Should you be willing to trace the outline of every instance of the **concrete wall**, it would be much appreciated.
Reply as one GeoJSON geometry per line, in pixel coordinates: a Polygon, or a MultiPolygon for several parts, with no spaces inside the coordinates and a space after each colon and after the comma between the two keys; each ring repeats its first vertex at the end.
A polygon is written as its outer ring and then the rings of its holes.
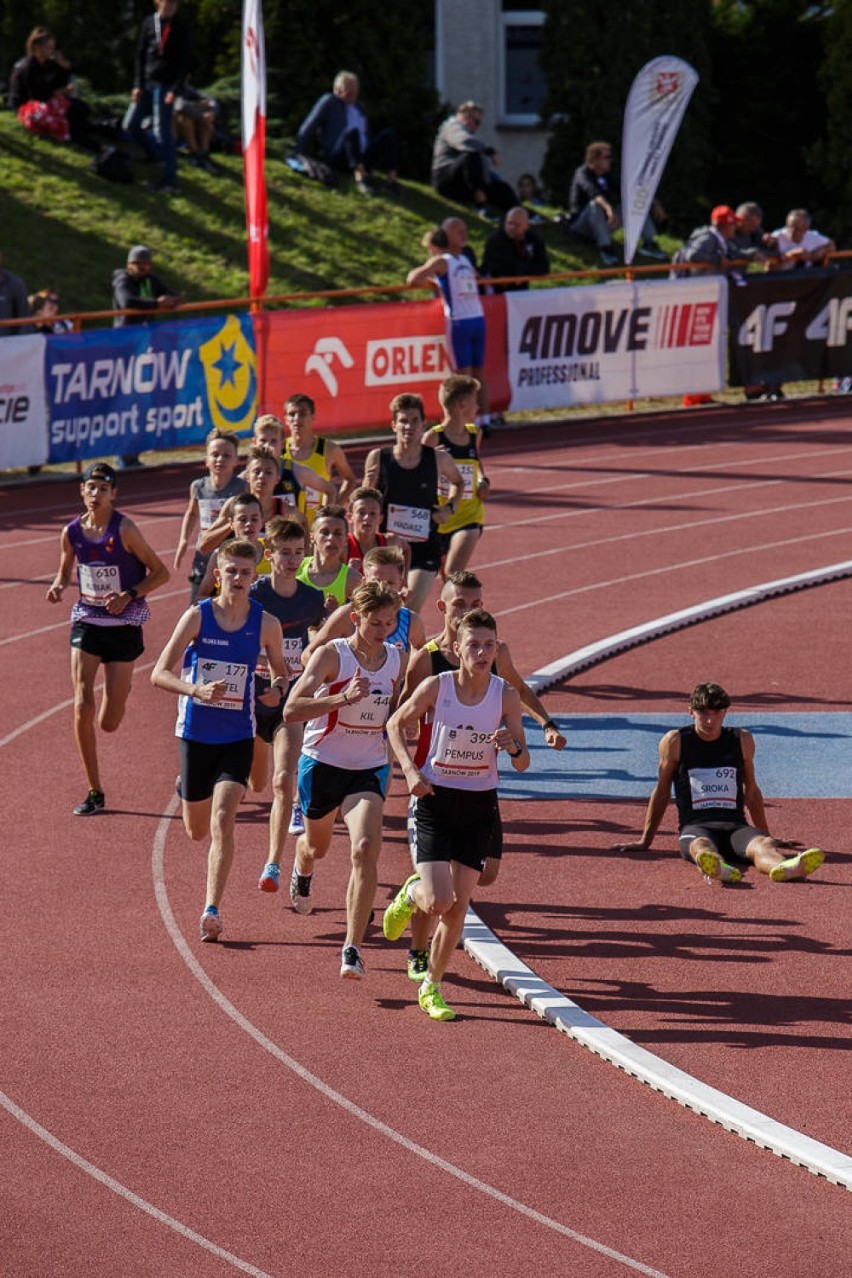
{"type": "Polygon", "coordinates": [[[442,98],[456,105],[468,99],[476,100],[485,108],[485,117],[478,135],[498,150],[500,174],[513,185],[521,173],[528,171],[539,174],[549,137],[549,131],[533,127],[512,125],[501,123],[501,79],[502,33],[500,0],[436,0],[435,11],[437,89],[442,98]]]}

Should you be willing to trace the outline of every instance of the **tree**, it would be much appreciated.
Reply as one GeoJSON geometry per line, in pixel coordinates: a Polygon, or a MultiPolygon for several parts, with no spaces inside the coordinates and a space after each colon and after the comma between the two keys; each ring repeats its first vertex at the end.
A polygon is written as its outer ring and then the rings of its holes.
{"type": "Polygon", "coordinates": [[[692,223],[708,159],[709,118],[712,106],[712,74],[709,54],[711,18],[710,0],[660,0],[653,4],[632,6],[628,12],[618,4],[603,5],[594,0],[545,0],[546,17],[541,61],[548,78],[549,91],[544,114],[555,122],[542,176],[556,203],[566,203],[572,173],[581,161],[588,142],[607,139],[614,145],[617,158],[622,133],[624,105],[635,74],[652,58],[664,55],[679,56],[695,68],[700,78],[671,154],[658,196],[675,222],[692,223]]]}

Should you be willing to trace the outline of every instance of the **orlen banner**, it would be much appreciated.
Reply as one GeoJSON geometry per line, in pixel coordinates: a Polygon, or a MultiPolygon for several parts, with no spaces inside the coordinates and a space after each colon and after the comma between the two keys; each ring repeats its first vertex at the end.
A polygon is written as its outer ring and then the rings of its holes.
{"type": "Polygon", "coordinates": [[[0,341],[0,470],[45,464],[48,458],[47,411],[44,389],[44,361],[45,339],[41,334],[3,337],[0,341]]]}
{"type": "Polygon", "coordinates": [[[257,395],[256,363],[250,316],[232,316],[134,325],[123,328],[48,338],[44,371],[50,408],[50,463],[153,449],[168,449],[201,442],[212,427],[237,432],[249,431],[256,413],[257,395]]]}
{"type": "Polygon", "coordinates": [[[724,385],[727,282],[723,276],[666,281],[616,282],[598,286],[507,293],[508,369],[512,410],[531,410],[662,395],[671,395],[718,390],[724,385]]]}
{"type": "MultiPolygon", "coordinates": [[[[255,317],[255,337],[263,380],[262,410],[279,414],[287,397],[297,392],[306,393],[317,402],[317,426],[322,431],[388,424],[390,400],[402,391],[422,394],[429,419],[439,416],[437,393],[440,382],[453,372],[441,304],[435,301],[359,305],[267,313],[255,317]]],[[[505,342],[504,297],[495,295],[483,298],[488,332],[485,372],[493,408],[505,407],[508,399],[504,356],[505,342]]]]}

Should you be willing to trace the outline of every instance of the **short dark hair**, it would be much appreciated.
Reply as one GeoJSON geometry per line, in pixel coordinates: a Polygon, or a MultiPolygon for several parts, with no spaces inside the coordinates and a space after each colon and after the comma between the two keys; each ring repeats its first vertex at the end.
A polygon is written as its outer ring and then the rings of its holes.
{"type": "Polygon", "coordinates": [[[315,401],[309,396],[303,393],[294,393],[288,397],[285,403],[285,408],[290,405],[297,406],[306,406],[312,415],[315,415],[316,411],[315,401]]]}
{"type": "Polygon", "coordinates": [[[464,630],[471,630],[477,628],[485,628],[493,631],[496,636],[497,624],[493,615],[483,608],[478,608],[470,611],[463,616],[457,628],[457,634],[464,630]]]}
{"type": "Polygon", "coordinates": [[[395,397],[391,402],[390,409],[393,419],[400,411],[407,411],[418,410],[421,416],[425,419],[425,414],[424,401],[420,395],[412,392],[403,392],[395,397]]]}
{"type": "Polygon", "coordinates": [[[728,708],[732,701],[726,690],[716,683],[710,682],[697,684],[691,691],[688,702],[690,710],[719,709],[728,708]]]}

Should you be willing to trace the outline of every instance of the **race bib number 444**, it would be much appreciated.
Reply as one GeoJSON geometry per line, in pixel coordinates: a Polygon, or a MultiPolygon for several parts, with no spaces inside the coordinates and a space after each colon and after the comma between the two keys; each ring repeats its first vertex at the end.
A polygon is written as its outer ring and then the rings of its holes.
{"type": "Polygon", "coordinates": [[[720,808],[735,810],[738,798],[737,773],[736,767],[721,767],[719,768],[697,768],[688,770],[693,809],[720,808]]]}

